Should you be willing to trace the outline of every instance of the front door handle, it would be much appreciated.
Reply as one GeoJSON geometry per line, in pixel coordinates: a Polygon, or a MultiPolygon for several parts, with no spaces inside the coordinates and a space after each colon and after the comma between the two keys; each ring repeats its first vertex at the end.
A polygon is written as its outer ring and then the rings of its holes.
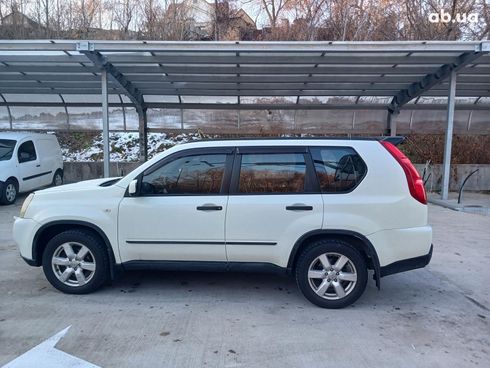
{"type": "Polygon", "coordinates": [[[37,164],[36,167],[41,167],[41,165],[39,164],[37,164]]]}
{"type": "Polygon", "coordinates": [[[213,204],[204,204],[206,205],[198,206],[196,209],[200,211],[220,211],[222,210],[222,206],[218,206],[213,204]]]}
{"type": "Polygon", "coordinates": [[[313,210],[313,206],[310,206],[302,204],[293,204],[295,205],[286,206],[286,210],[295,211],[309,211],[313,210]]]}

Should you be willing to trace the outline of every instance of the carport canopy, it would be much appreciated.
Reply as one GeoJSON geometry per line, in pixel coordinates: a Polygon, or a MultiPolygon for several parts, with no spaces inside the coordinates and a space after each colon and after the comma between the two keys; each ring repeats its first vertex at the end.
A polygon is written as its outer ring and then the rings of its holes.
{"type": "Polygon", "coordinates": [[[0,105],[6,106],[77,107],[102,106],[104,141],[104,173],[109,174],[109,106],[134,106],[139,116],[140,156],[143,161],[147,158],[147,123],[146,112],[148,108],[266,110],[275,109],[312,110],[341,109],[388,110],[387,134],[396,135],[396,125],[391,117],[405,107],[415,108],[440,109],[442,104],[431,103],[430,98],[446,97],[447,121],[442,197],[446,199],[448,194],[452,131],[455,108],[490,110],[490,42],[456,42],[422,41],[386,42],[193,42],[146,41],[0,40],[0,105]],[[60,102],[12,102],[6,95],[58,95],[60,102]],[[83,96],[100,95],[101,103],[83,102],[83,96]],[[82,95],[81,102],[66,102],[65,95],[82,95]],[[121,95],[119,103],[109,103],[109,94],[121,95]],[[329,103],[330,98],[347,97],[341,102],[329,103]],[[429,99],[429,103],[418,104],[419,99],[429,99]],[[278,100],[264,103],[271,96],[278,100]]]}

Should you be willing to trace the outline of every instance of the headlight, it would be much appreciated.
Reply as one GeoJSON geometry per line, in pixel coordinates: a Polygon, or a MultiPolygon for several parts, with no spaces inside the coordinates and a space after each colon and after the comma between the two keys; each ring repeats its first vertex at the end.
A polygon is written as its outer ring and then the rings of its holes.
{"type": "Polygon", "coordinates": [[[34,197],[34,193],[31,193],[25,200],[21,208],[20,214],[20,218],[24,218],[24,216],[31,202],[34,197]]]}

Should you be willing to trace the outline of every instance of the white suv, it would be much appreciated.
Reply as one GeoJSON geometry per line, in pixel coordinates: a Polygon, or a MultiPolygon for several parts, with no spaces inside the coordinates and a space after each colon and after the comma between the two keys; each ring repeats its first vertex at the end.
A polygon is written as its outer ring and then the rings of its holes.
{"type": "Polygon", "coordinates": [[[139,269],[253,271],[284,271],[294,275],[305,298],[322,307],[337,308],[347,306],[359,298],[365,289],[369,270],[374,270],[374,278],[378,287],[382,276],[422,267],[429,263],[432,252],[432,231],[428,223],[428,213],[423,183],[410,161],[390,142],[366,139],[341,140],[327,139],[269,139],[256,140],[203,141],[175,146],[152,159],[121,179],[99,179],[38,191],[27,198],[14,225],[14,237],[27,264],[43,267],[45,275],[54,287],[64,292],[80,294],[94,291],[122,270],[139,269]]]}

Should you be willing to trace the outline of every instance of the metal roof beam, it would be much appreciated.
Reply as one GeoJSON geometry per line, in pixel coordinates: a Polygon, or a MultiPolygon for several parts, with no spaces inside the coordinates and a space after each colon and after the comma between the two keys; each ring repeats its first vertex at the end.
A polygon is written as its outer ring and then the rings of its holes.
{"type": "Polygon", "coordinates": [[[99,69],[97,67],[87,66],[83,66],[78,64],[74,64],[52,65],[36,65],[29,64],[25,65],[7,65],[9,66],[0,65],[0,73],[57,73],[55,74],[68,73],[70,74],[75,73],[90,73],[99,72],[99,69]]]}
{"type": "MultiPolygon", "coordinates": [[[[309,53],[322,52],[351,52],[368,53],[409,52],[417,53],[422,52],[449,52],[470,52],[480,43],[472,41],[468,42],[456,41],[452,42],[444,41],[385,41],[381,42],[375,41],[366,42],[322,41],[301,42],[291,41],[268,41],[264,42],[242,41],[238,44],[233,41],[225,42],[153,41],[114,41],[96,40],[91,42],[98,51],[125,52],[202,52],[206,53],[213,52],[273,52],[290,53],[305,52],[309,53]]],[[[77,40],[0,40],[0,50],[7,51],[76,51],[77,40]]]]}
{"type": "MultiPolygon", "coordinates": [[[[415,76],[409,75],[405,75],[378,77],[373,77],[373,75],[325,75],[327,76],[315,75],[314,81],[309,81],[307,76],[299,75],[241,75],[238,77],[235,75],[191,75],[175,74],[167,76],[163,75],[159,76],[152,75],[125,73],[125,76],[133,82],[172,83],[170,82],[209,83],[302,83],[306,82],[311,83],[369,83],[373,82],[390,83],[408,83],[413,82],[415,76]]],[[[39,80],[43,82],[48,81],[89,81],[100,82],[100,76],[95,76],[91,73],[83,74],[61,74],[35,73],[23,75],[16,73],[0,73],[2,81],[26,81],[39,80]]],[[[486,80],[484,76],[465,76],[459,75],[458,80],[464,83],[483,82],[490,83],[490,78],[486,80]]],[[[422,77],[423,73],[416,76],[422,77]]]]}
{"type": "MultiPolygon", "coordinates": [[[[164,78],[163,73],[189,75],[204,75],[213,76],[217,74],[228,74],[234,77],[238,74],[243,75],[303,75],[314,74],[315,78],[324,75],[344,75],[367,76],[374,75],[378,76],[382,74],[386,76],[403,76],[410,75],[415,77],[420,75],[433,74],[440,70],[435,66],[399,66],[395,67],[385,66],[359,65],[355,66],[343,65],[321,66],[317,67],[296,65],[246,65],[239,68],[235,66],[213,65],[170,65],[166,66],[150,65],[119,65],[115,66],[105,61],[124,75],[137,74],[152,74],[156,77],[164,78]]],[[[32,65],[34,64],[18,65],[0,65],[0,73],[53,73],[57,74],[68,73],[94,73],[100,71],[98,67],[84,66],[77,64],[62,64],[56,65],[46,64],[32,65]]],[[[483,74],[490,74],[490,66],[482,66],[468,70],[462,70],[462,74],[478,75],[483,74]]]]}
{"type": "Polygon", "coordinates": [[[454,63],[443,65],[433,73],[428,74],[418,81],[411,84],[408,88],[400,90],[394,97],[390,105],[389,110],[392,112],[398,112],[401,107],[413,99],[424,94],[430,90],[435,86],[441,83],[449,77],[453,71],[457,72],[475,61],[484,53],[482,50],[482,43],[472,52],[467,52],[460,55],[454,63]]]}
{"type": "MultiPolygon", "coordinates": [[[[126,64],[140,64],[144,63],[159,64],[238,64],[242,65],[251,64],[301,64],[306,65],[311,64],[326,65],[344,65],[348,64],[353,65],[383,65],[406,64],[415,65],[419,64],[431,65],[435,64],[439,65],[447,63],[451,57],[431,56],[404,57],[387,55],[369,56],[364,56],[361,54],[355,57],[338,55],[325,57],[312,55],[292,56],[287,57],[281,56],[262,55],[250,56],[204,56],[194,55],[190,56],[182,55],[161,55],[153,56],[122,54],[109,54],[105,56],[111,63],[126,64]]],[[[51,57],[51,59],[63,62],[61,57],[57,58],[51,57]]],[[[14,56],[11,61],[7,56],[5,62],[15,61],[14,56]]],[[[34,57],[32,60],[38,62],[34,57]]],[[[44,58],[38,60],[42,62],[44,58]]]]}
{"type": "Polygon", "coordinates": [[[88,42],[81,42],[77,44],[77,50],[88,58],[93,64],[107,72],[107,73],[119,88],[121,88],[131,101],[136,107],[139,112],[145,109],[145,104],[143,96],[139,90],[133,86],[133,85],[112,63],[108,62],[106,58],[93,48],[92,44],[88,42]]]}
{"type": "MultiPolygon", "coordinates": [[[[308,80],[305,76],[287,75],[262,75],[258,76],[248,75],[242,75],[239,77],[232,75],[205,75],[201,76],[197,75],[173,75],[166,77],[162,75],[161,79],[151,74],[148,75],[125,73],[125,76],[133,82],[169,83],[173,82],[177,83],[181,82],[202,83],[303,83],[308,80]]],[[[66,73],[58,74],[40,73],[26,74],[24,75],[12,72],[3,73],[0,71],[2,82],[7,81],[34,81],[38,80],[42,82],[53,81],[57,81],[61,82],[66,81],[88,81],[99,82],[101,77],[90,74],[74,74],[66,73]]],[[[393,76],[387,75],[382,78],[363,75],[350,75],[346,76],[332,75],[328,75],[322,76],[315,76],[314,81],[307,81],[311,84],[318,83],[401,83],[412,83],[414,75],[401,75],[393,76]]],[[[458,84],[466,84],[475,83],[479,84],[490,83],[490,77],[483,75],[474,75],[462,74],[458,74],[458,84]]],[[[440,85],[447,85],[445,81],[440,85]]],[[[423,74],[417,75],[423,78],[423,74]]]]}
{"type": "MultiPolygon", "coordinates": [[[[317,104],[301,103],[297,106],[295,103],[289,104],[226,104],[198,103],[184,103],[152,102],[146,102],[146,108],[188,109],[237,110],[260,110],[264,109],[271,110],[364,110],[381,110],[386,111],[388,105],[384,104],[317,104]]],[[[102,103],[92,102],[67,102],[63,103],[59,102],[0,102],[0,106],[21,107],[33,107],[37,106],[42,107],[100,107],[102,103]]],[[[422,110],[445,111],[447,108],[446,104],[411,104],[407,105],[407,110],[422,110]]],[[[490,104],[455,104],[456,110],[467,110],[490,111],[490,104]]],[[[109,107],[134,107],[133,103],[113,103],[109,102],[109,107]]]]}
{"type": "MultiPolygon", "coordinates": [[[[225,96],[274,97],[272,96],[283,97],[310,96],[377,96],[388,97],[395,94],[398,90],[346,90],[342,89],[316,90],[281,90],[277,89],[273,90],[196,90],[180,89],[178,93],[182,96],[208,96],[221,97],[225,96]]],[[[1,89],[1,93],[18,94],[74,94],[81,95],[85,94],[92,95],[101,93],[101,88],[90,87],[86,88],[75,87],[73,88],[50,88],[49,86],[43,87],[40,83],[38,88],[31,87],[5,87],[1,89]]],[[[457,90],[457,97],[490,97],[490,90],[463,90],[457,90]]],[[[175,90],[169,89],[154,88],[142,90],[143,95],[177,96],[175,90]]],[[[447,91],[443,90],[432,90],[424,93],[424,96],[431,97],[447,97],[447,91]]],[[[108,92],[112,94],[126,93],[119,88],[113,88],[108,92]]],[[[216,102],[216,108],[220,109],[221,104],[216,102]]],[[[391,104],[386,108],[392,108],[391,104]]]]}

